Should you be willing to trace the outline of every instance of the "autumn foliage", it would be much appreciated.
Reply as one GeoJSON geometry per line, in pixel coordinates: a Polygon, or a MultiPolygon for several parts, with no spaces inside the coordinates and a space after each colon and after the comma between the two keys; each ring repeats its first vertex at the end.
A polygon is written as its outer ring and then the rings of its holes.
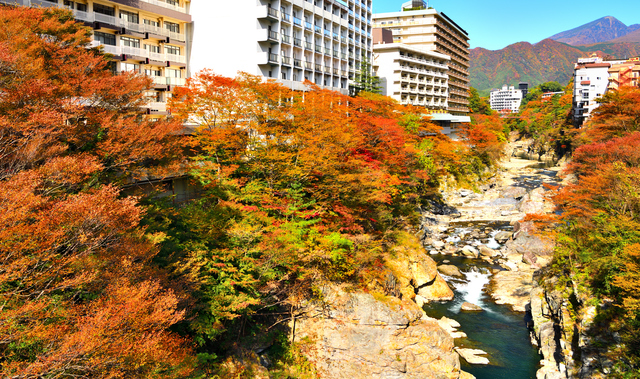
{"type": "Polygon", "coordinates": [[[171,122],[149,123],[139,117],[149,79],[128,74],[114,75],[107,68],[108,62],[100,52],[85,47],[90,40],[90,30],[74,22],[69,11],[4,7],[0,8],[0,72],[0,248],[0,371],[3,377],[147,377],[151,375],[182,377],[190,371],[188,344],[167,329],[183,317],[177,294],[161,285],[162,279],[149,264],[157,249],[144,238],[139,223],[143,212],[134,199],[121,197],[114,183],[151,161],[162,162],[174,141],[172,134],[181,126],[171,122]]]}
{"type": "Polygon", "coordinates": [[[639,261],[638,245],[640,241],[640,163],[638,152],[640,148],[640,135],[638,129],[638,118],[640,107],[638,100],[640,90],[636,88],[622,88],[603,97],[601,106],[597,108],[592,119],[579,132],[575,140],[575,145],[580,145],[573,154],[573,160],[568,167],[569,172],[576,175],[576,181],[559,191],[554,200],[561,211],[560,220],[559,246],[556,252],[555,269],[561,276],[586,286],[601,300],[614,306],[599,308],[600,321],[604,323],[604,327],[620,334],[625,344],[609,348],[618,361],[617,371],[638,373],[640,369],[640,336],[638,332],[640,324],[640,278],[637,273],[639,261]]]}

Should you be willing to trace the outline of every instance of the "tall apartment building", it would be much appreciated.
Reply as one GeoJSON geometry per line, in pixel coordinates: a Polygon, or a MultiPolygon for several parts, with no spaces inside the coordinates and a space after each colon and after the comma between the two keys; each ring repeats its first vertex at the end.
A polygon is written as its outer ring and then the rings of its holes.
{"type": "Polygon", "coordinates": [[[518,113],[523,97],[523,92],[521,89],[517,89],[513,86],[504,85],[501,89],[495,89],[490,92],[490,107],[494,110],[503,113],[518,113]]]}
{"type": "Polygon", "coordinates": [[[228,1],[214,0],[214,12],[210,15],[212,35],[206,46],[219,54],[220,58],[211,61],[208,65],[216,74],[233,77],[240,71],[268,78],[274,78],[291,88],[299,90],[305,89],[301,82],[308,80],[323,88],[339,91],[346,94],[349,90],[349,84],[359,69],[363,57],[371,59],[372,38],[371,21],[371,0],[240,0],[228,1]]]}
{"type": "Polygon", "coordinates": [[[153,77],[154,86],[147,94],[150,100],[147,106],[147,112],[150,118],[162,117],[167,114],[166,102],[175,86],[184,85],[185,79],[189,74],[188,69],[193,29],[191,17],[189,14],[190,0],[27,0],[0,0],[0,4],[24,6],[55,7],[71,9],[77,20],[83,22],[93,29],[93,46],[102,46],[105,52],[114,55],[114,68],[117,72],[134,71],[153,77]]]}
{"type": "Polygon", "coordinates": [[[411,47],[446,55],[450,57],[448,65],[448,111],[453,115],[463,116],[468,114],[469,82],[469,41],[468,33],[447,16],[445,14],[429,8],[423,0],[414,0],[403,4],[401,12],[382,13],[373,15],[373,28],[386,28],[392,30],[394,42],[403,44],[411,47]]]}

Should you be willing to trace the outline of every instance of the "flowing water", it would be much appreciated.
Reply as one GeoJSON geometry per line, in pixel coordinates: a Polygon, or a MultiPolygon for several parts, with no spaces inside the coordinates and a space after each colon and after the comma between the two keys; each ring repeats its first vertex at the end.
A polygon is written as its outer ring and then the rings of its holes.
{"type": "MultiPolygon", "coordinates": [[[[492,270],[497,270],[501,267],[481,260],[439,255],[432,256],[440,264],[444,263],[456,265],[464,275],[464,278],[444,277],[454,290],[455,296],[454,301],[428,304],[424,309],[429,316],[437,318],[445,316],[461,323],[459,330],[467,334],[467,338],[456,339],[456,346],[485,350],[488,354],[490,365],[469,365],[461,358],[462,369],[472,374],[479,379],[526,379],[535,378],[541,356],[537,353],[537,349],[531,345],[525,314],[511,311],[508,306],[495,304],[485,292],[486,287],[490,280],[492,270]],[[469,312],[461,311],[462,302],[474,303],[482,308],[483,312],[469,312]]],[[[477,230],[486,230],[486,225],[460,225],[449,232],[449,241],[458,245],[482,243],[497,250],[500,246],[493,237],[501,229],[506,229],[506,225],[492,225],[497,228],[486,235],[490,238],[482,240],[465,240],[465,235],[477,230]]]]}

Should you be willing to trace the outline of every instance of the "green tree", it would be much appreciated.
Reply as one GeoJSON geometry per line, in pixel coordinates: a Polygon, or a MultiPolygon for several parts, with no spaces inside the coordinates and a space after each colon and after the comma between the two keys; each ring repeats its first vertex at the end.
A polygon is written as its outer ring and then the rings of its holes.
{"type": "Polygon", "coordinates": [[[379,94],[381,91],[380,82],[380,78],[373,74],[371,64],[365,53],[363,53],[362,56],[360,68],[356,74],[354,78],[354,83],[351,87],[351,96],[357,96],[361,91],[374,93],[379,94]]]}
{"type": "Polygon", "coordinates": [[[494,112],[493,111],[490,106],[488,99],[485,97],[480,97],[479,93],[475,88],[471,87],[469,93],[470,91],[470,96],[469,100],[470,102],[469,106],[473,113],[477,114],[490,115],[494,112]]]}

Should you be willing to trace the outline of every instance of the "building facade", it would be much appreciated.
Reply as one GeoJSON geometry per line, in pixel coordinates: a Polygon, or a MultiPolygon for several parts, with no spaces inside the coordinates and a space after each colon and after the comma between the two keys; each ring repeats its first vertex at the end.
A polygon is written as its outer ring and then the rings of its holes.
{"type": "Polygon", "coordinates": [[[611,62],[604,62],[601,58],[594,57],[579,59],[574,69],[573,108],[573,116],[574,120],[577,124],[581,124],[590,117],[592,112],[599,104],[594,100],[603,95],[607,90],[609,82],[609,70],[611,67],[611,62]]]}
{"type": "Polygon", "coordinates": [[[400,103],[424,107],[431,110],[441,110],[446,112],[448,108],[448,67],[449,57],[443,54],[419,49],[403,44],[393,43],[389,44],[375,43],[373,50],[375,60],[376,74],[380,79],[381,94],[391,97],[400,103]]]}
{"type": "Polygon", "coordinates": [[[451,57],[448,66],[448,98],[447,103],[449,112],[454,115],[466,115],[469,111],[469,52],[468,33],[443,13],[430,9],[424,1],[419,0],[405,3],[401,12],[382,13],[373,15],[373,27],[378,28],[386,28],[392,31],[395,43],[401,43],[408,46],[445,55],[451,57]]]}
{"type": "Polygon", "coordinates": [[[523,97],[523,91],[512,86],[505,85],[500,89],[495,89],[490,92],[490,108],[501,113],[518,113],[523,97]]]}
{"type": "Polygon", "coordinates": [[[189,13],[190,0],[10,0],[0,0],[1,4],[24,6],[57,7],[70,9],[78,20],[93,28],[93,47],[101,46],[105,52],[114,55],[114,64],[113,69],[118,72],[133,71],[153,77],[154,86],[147,94],[149,101],[146,108],[150,118],[164,117],[167,113],[166,101],[171,97],[172,89],[184,84],[189,74],[188,70],[193,30],[191,17],[189,13]]]}
{"type": "Polygon", "coordinates": [[[233,77],[240,71],[268,78],[276,79],[292,89],[301,90],[305,88],[302,83],[307,80],[323,88],[335,90],[348,94],[350,82],[361,67],[363,59],[371,60],[372,37],[371,22],[371,0],[246,0],[216,1],[211,19],[214,36],[208,46],[225,58],[210,62],[210,67],[216,74],[233,77]]]}

